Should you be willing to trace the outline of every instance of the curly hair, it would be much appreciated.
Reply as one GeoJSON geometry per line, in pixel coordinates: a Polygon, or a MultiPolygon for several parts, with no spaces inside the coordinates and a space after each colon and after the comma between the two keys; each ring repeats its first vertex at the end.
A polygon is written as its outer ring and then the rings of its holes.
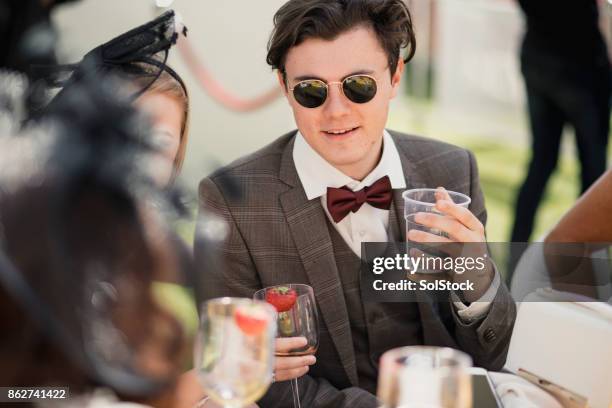
{"type": "Polygon", "coordinates": [[[358,26],[364,26],[372,28],[375,33],[380,44],[386,53],[391,75],[395,73],[400,56],[401,49],[408,48],[407,54],[403,61],[408,62],[414,55],[416,47],[416,40],[410,12],[403,0],[289,0],[276,13],[274,17],[274,27],[268,43],[267,63],[274,69],[280,70],[286,82],[285,65],[286,57],[290,49],[311,38],[320,38],[326,40],[332,40],[344,33],[358,26]]]}

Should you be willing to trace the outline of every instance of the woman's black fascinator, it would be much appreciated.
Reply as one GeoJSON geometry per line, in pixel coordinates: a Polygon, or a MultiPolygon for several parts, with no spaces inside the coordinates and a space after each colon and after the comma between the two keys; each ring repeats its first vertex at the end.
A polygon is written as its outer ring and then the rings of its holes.
{"type": "Polygon", "coordinates": [[[166,64],[170,49],[177,41],[180,35],[186,36],[187,29],[173,10],[168,10],[155,19],[145,24],[130,30],[123,34],[89,51],[79,63],[39,68],[46,71],[47,84],[53,88],[61,87],[62,89],[55,97],[51,103],[62,96],[73,85],[89,75],[99,78],[109,75],[117,76],[135,84],[140,84],[131,97],[134,99],[141,95],[154,83],[164,71],[171,75],[182,87],[187,95],[186,88],[180,76],[166,64]],[[135,78],[139,81],[130,81],[135,78]]]}

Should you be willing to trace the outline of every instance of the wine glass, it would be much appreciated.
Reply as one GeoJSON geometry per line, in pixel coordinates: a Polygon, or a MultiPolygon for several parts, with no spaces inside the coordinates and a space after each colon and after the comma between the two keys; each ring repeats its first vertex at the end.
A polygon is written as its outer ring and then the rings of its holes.
{"type": "Polygon", "coordinates": [[[472,364],[472,359],[465,353],[451,348],[420,346],[410,346],[389,350],[383,354],[380,361],[380,372],[378,384],[378,397],[385,408],[472,408],[472,397],[471,378],[468,369],[472,364]]]}
{"type": "MultiPolygon", "coordinates": [[[[306,337],[307,344],[303,347],[285,352],[275,354],[279,356],[300,356],[313,354],[317,351],[319,339],[318,322],[318,317],[313,288],[305,284],[284,284],[261,289],[254,294],[254,299],[263,300],[272,305],[278,313],[277,324],[277,334],[279,338],[298,337],[306,337]]],[[[299,397],[298,383],[295,377],[291,383],[294,404],[294,408],[301,408],[299,397]]]]}
{"type": "Polygon", "coordinates": [[[242,298],[225,297],[209,300],[202,305],[199,326],[195,344],[194,357],[195,367],[200,381],[208,397],[227,408],[239,408],[256,401],[266,392],[272,381],[274,356],[274,344],[276,333],[276,310],[265,302],[242,298]]]}

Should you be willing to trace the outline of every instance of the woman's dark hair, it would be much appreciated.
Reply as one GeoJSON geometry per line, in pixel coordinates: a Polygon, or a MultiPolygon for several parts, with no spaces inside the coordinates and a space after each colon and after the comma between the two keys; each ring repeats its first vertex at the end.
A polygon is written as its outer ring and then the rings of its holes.
{"type": "Polygon", "coordinates": [[[391,75],[395,73],[400,55],[400,49],[410,47],[404,61],[407,62],[414,56],[416,43],[414,30],[410,13],[403,0],[290,0],[277,11],[274,17],[274,28],[268,43],[267,63],[280,71],[286,81],[285,67],[286,57],[291,48],[310,38],[320,38],[326,40],[332,40],[341,34],[359,26],[365,26],[373,29],[382,47],[386,52],[391,75]]]}

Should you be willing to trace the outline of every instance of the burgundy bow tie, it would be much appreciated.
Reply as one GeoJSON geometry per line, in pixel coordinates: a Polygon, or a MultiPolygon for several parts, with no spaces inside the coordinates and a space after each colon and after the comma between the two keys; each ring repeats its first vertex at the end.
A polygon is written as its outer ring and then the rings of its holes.
{"type": "Polygon", "coordinates": [[[365,187],[361,190],[354,192],[346,186],[339,188],[327,187],[327,208],[334,222],[338,223],[350,212],[356,212],[366,202],[372,206],[381,209],[389,209],[392,198],[392,190],[390,180],[388,176],[384,176],[368,187],[365,187]]]}

